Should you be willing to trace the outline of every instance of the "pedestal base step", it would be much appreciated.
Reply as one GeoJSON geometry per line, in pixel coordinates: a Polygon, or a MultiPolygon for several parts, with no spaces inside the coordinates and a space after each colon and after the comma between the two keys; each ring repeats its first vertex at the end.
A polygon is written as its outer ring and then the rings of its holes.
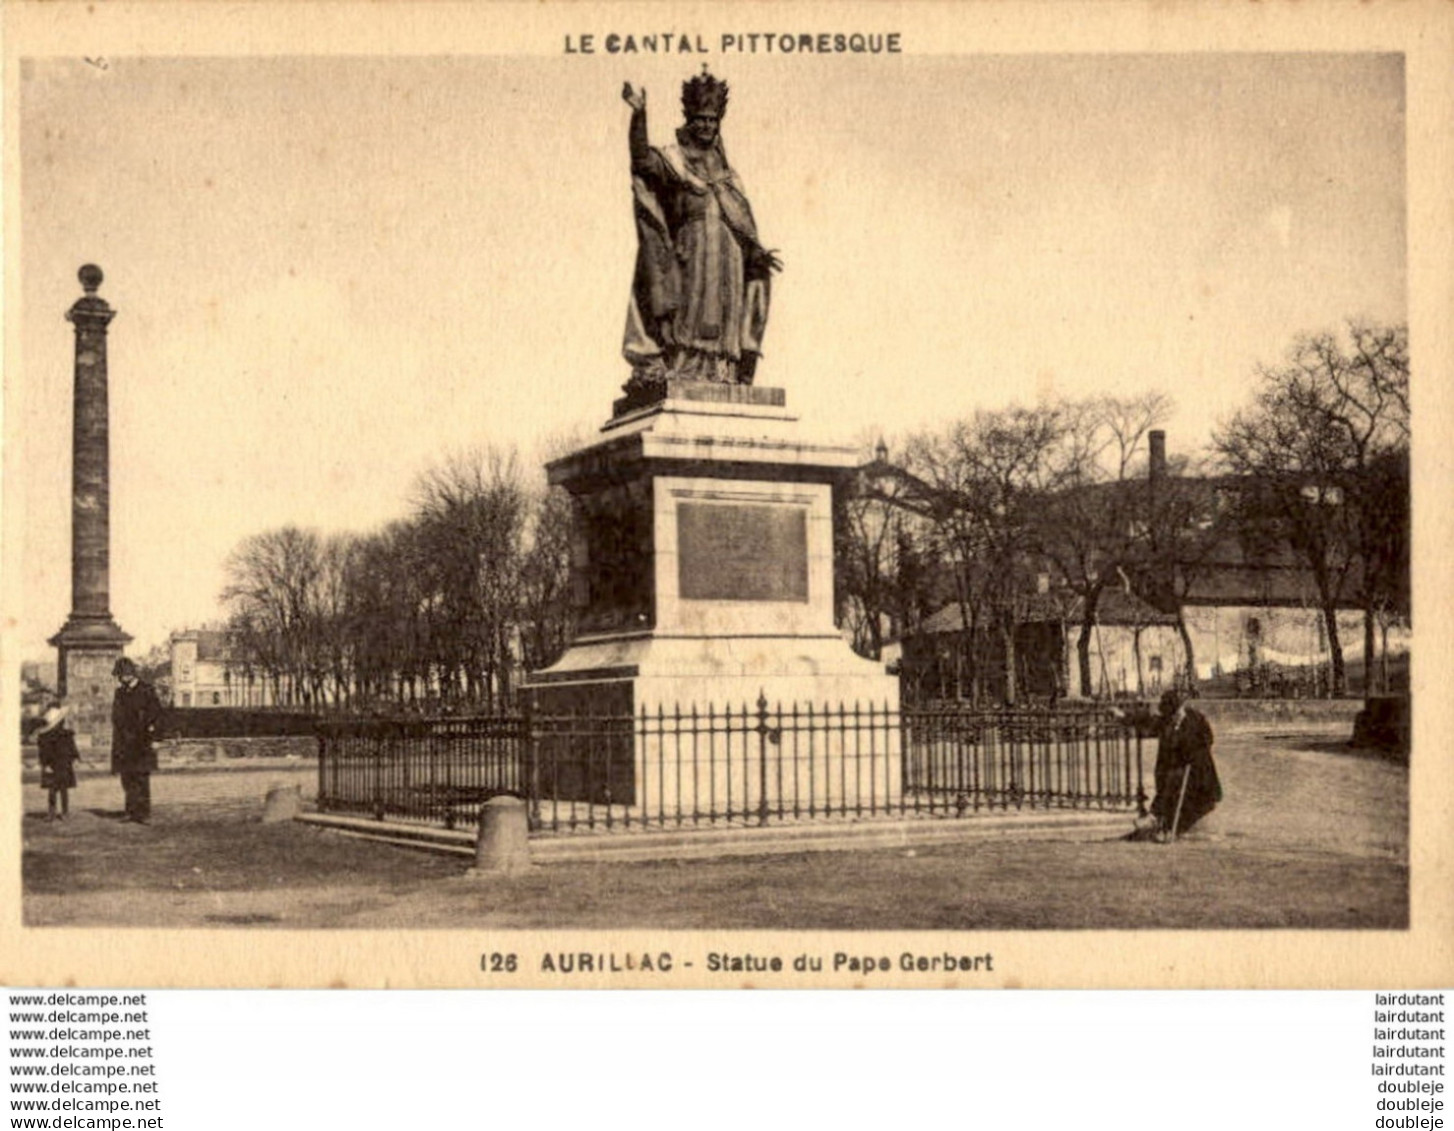
{"type": "MultiPolygon", "coordinates": [[[[1112,839],[1131,829],[1131,812],[1061,810],[987,813],[969,817],[919,817],[778,823],[761,826],[633,830],[535,834],[530,839],[532,863],[609,862],[718,858],[825,851],[896,849],[988,839],[1058,840],[1091,841],[1112,839]]],[[[351,835],[391,844],[474,858],[476,837],[472,830],[452,830],[328,814],[304,813],[299,820],[351,835]]]]}

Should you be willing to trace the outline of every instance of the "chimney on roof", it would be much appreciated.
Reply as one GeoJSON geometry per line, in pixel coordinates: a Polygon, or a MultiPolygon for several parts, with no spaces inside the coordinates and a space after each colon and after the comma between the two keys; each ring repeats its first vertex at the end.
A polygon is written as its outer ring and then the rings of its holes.
{"type": "Polygon", "coordinates": [[[1166,435],[1164,430],[1157,429],[1149,432],[1149,478],[1152,483],[1159,483],[1166,478],[1167,471],[1166,448],[1166,435]]]}

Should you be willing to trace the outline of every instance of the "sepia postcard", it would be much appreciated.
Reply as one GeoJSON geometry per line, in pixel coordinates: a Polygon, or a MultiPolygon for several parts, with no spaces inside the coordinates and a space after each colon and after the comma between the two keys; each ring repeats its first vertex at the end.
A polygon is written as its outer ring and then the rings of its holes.
{"type": "Polygon", "coordinates": [[[1449,655],[1454,13],[1439,3],[369,4],[23,3],[4,5],[3,750],[0,974],[7,984],[207,987],[736,988],[1429,987],[1454,977],[1454,724],[1437,677],[1449,655]]]}

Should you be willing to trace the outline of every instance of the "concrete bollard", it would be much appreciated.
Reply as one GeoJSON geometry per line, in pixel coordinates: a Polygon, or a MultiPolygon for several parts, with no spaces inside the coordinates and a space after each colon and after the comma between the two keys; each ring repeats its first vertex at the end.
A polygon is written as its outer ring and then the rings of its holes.
{"type": "Polygon", "coordinates": [[[476,850],[476,862],[471,874],[494,874],[517,875],[529,869],[528,823],[526,803],[518,798],[498,795],[486,802],[481,811],[476,850]]]}
{"type": "Polygon", "coordinates": [[[296,819],[302,810],[301,786],[297,784],[278,783],[271,786],[266,793],[262,823],[276,823],[296,819]]]}

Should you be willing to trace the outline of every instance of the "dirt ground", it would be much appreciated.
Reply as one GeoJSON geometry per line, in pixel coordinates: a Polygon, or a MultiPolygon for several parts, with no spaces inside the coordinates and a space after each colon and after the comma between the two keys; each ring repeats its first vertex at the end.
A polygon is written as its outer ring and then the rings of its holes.
{"type": "Polygon", "coordinates": [[[153,777],[154,821],[149,827],[124,823],[117,779],[83,774],[68,821],[47,823],[40,789],[27,784],[24,842],[24,919],[31,926],[363,928],[919,929],[1248,928],[1390,929],[1408,924],[1408,768],[1346,748],[1346,731],[1326,729],[1273,734],[1251,731],[1220,736],[1215,750],[1227,800],[1198,831],[1174,847],[1103,841],[972,841],[956,845],[655,863],[551,863],[516,879],[466,879],[468,860],[366,842],[298,823],[261,824],[262,799],[270,784],[293,780],[312,792],[313,770],[299,765],[162,773],[153,777]]]}

